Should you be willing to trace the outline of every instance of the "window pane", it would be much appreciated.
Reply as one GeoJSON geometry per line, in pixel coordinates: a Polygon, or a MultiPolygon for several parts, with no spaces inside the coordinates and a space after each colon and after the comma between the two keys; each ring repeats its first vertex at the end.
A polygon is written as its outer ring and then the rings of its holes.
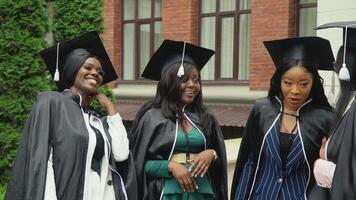
{"type": "Polygon", "coordinates": [[[201,13],[209,13],[216,12],[216,0],[201,0],[201,13]]]}
{"type": "Polygon", "coordinates": [[[161,11],[162,4],[162,0],[154,0],[154,4],[155,8],[154,6],[155,12],[154,10],[155,14],[154,12],[154,17],[160,17],[162,16],[161,11]]]}
{"type": "MultiPolygon", "coordinates": [[[[216,50],[215,49],[215,17],[205,17],[201,19],[200,42],[200,45],[203,47],[216,50]]],[[[215,66],[215,54],[209,61],[206,66],[202,69],[201,74],[202,81],[203,80],[214,80],[215,66]]]]}
{"type": "Polygon", "coordinates": [[[234,18],[230,17],[228,18],[222,18],[221,29],[221,47],[220,68],[220,77],[223,78],[233,78],[233,47],[234,42],[233,38],[234,28],[234,18]]]}
{"type": "Polygon", "coordinates": [[[250,0],[240,0],[239,3],[239,9],[242,10],[250,9],[250,2],[251,4],[250,0]]]}
{"type": "Polygon", "coordinates": [[[140,66],[140,73],[141,75],[145,67],[148,62],[150,55],[150,25],[148,24],[142,24],[144,25],[140,25],[140,66]]]}
{"type": "Polygon", "coordinates": [[[236,6],[235,2],[237,1],[235,0],[220,0],[220,11],[230,11],[235,10],[236,6]]]}
{"type": "Polygon", "coordinates": [[[249,60],[250,40],[250,15],[248,14],[242,14],[244,15],[240,15],[240,23],[239,44],[239,57],[238,55],[239,60],[238,67],[239,67],[238,72],[238,79],[241,80],[248,80],[249,70],[249,60]]]}
{"type": "Polygon", "coordinates": [[[151,0],[139,0],[138,3],[138,17],[141,18],[151,18],[151,0]]]}
{"type": "Polygon", "coordinates": [[[299,0],[300,5],[301,4],[308,3],[317,3],[317,0],[299,0]]]}
{"type": "Polygon", "coordinates": [[[157,22],[155,22],[154,25],[154,51],[158,49],[158,48],[161,44],[163,40],[162,39],[161,21],[157,22]]]}
{"type": "Polygon", "coordinates": [[[134,17],[135,9],[135,1],[129,0],[124,0],[123,5],[124,3],[124,11],[123,9],[124,15],[123,13],[124,18],[123,19],[125,20],[134,19],[135,15],[134,17]]]}
{"type": "Polygon", "coordinates": [[[300,9],[299,26],[299,36],[315,36],[316,34],[316,30],[313,29],[316,27],[317,21],[317,8],[313,7],[311,8],[304,8],[300,9]]]}
{"type": "Polygon", "coordinates": [[[134,24],[124,24],[123,29],[124,34],[123,45],[123,50],[124,48],[123,55],[123,79],[126,80],[133,80],[134,78],[134,31],[134,24]]]}

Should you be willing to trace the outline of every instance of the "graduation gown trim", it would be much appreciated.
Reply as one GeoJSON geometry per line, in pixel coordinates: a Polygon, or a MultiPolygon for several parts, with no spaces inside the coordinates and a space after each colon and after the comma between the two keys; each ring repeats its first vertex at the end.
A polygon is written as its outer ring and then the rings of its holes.
{"type": "MultiPolygon", "coordinates": [[[[267,97],[257,100],[249,116],[244,132],[239,151],[235,168],[231,190],[231,199],[235,199],[236,190],[240,180],[241,175],[246,163],[250,164],[251,178],[247,182],[246,188],[247,194],[243,199],[248,199],[252,191],[256,177],[262,149],[266,136],[279,118],[282,110],[282,102],[276,97],[276,101],[270,101],[267,97]]],[[[332,120],[335,116],[332,111],[321,108],[315,108],[310,102],[313,100],[309,100],[302,105],[298,110],[297,125],[303,147],[304,156],[308,165],[309,177],[307,188],[307,193],[315,184],[315,180],[310,170],[310,165],[317,159],[320,146],[323,136],[327,135],[330,129],[332,120]]]]}
{"type": "MultiPolygon", "coordinates": [[[[88,146],[88,133],[85,124],[80,104],[79,103],[80,99],[79,95],[66,91],[62,93],[56,92],[47,92],[39,93],[30,115],[23,130],[20,144],[13,168],[5,197],[6,200],[43,199],[45,190],[48,160],[51,147],[53,150],[53,167],[56,189],[57,199],[74,200],[83,199],[84,191],[86,161],[88,146]]],[[[113,156],[110,155],[109,163],[111,168],[120,173],[124,181],[129,199],[135,199],[136,187],[135,172],[133,167],[133,159],[130,157],[125,161],[119,163],[114,161],[113,156]],[[130,198],[131,192],[135,196],[130,198]]],[[[116,200],[124,195],[122,189],[121,178],[116,173],[112,173],[113,183],[116,200]]],[[[104,117],[103,120],[104,130],[108,139],[111,140],[110,136],[107,131],[108,125],[104,117]]]]}
{"type": "MultiPolygon", "coordinates": [[[[136,131],[131,134],[136,134],[135,141],[129,141],[132,142],[131,150],[135,160],[136,169],[138,180],[138,187],[139,199],[148,200],[156,200],[162,198],[163,190],[163,179],[149,177],[145,174],[144,167],[146,160],[169,160],[173,152],[175,144],[178,127],[178,122],[173,122],[163,116],[159,108],[151,108],[144,114],[138,124],[136,131]]],[[[223,137],[219,126],[215,118],[211,114],[209,117],[212,122],[212,127],[209,128],[209,133],[202,133],[205,139],[205,147],[215,149],[219,158],[219,162],[213,162],[210,167],[208,172],[212,180],[214,192],[218,199],[227,200],[227,171],[226,152],[223,137]]],[[[197,115],[188,111],[185,112],[187,118],[199,131],[201,129],[197,115]]]]}

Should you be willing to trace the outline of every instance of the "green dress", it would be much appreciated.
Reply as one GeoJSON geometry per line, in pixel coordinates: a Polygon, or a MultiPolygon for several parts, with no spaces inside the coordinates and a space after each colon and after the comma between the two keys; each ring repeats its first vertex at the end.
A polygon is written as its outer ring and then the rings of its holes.
{"type": "MultiPolygon", "coordinates": [[[[207,200],[214,199],[214,194],[211,182],[208,174],[205,174],[204,177],[195,177],[199,189],[191,193],[183,191],[179,183],[168,171],[168,160],[147,160],[145,164],[145,171],[148,176],[158,178],[164,178],[163,196],[162,200],[187,200],[185,199],[194,200],[207,200]]],[[[192,130],[188,134],[190,149],[190,153],[198,153],[204,150],[204,139],[201,133],[193,126],[192,130]]],[[[185,153],[186,149],[186,141],[185,136],[183,131],[179,130],[177,134],[177,138],[174,150],[174,153],[185,153]]],[[[184,163],[187,168],[189,167],[189,163],[184,163]]]]}

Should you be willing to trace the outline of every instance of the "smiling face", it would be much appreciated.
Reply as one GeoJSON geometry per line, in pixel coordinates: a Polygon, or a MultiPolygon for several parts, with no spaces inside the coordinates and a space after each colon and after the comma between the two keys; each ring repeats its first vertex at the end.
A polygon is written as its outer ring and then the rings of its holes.
{"type": "Polygon", "coordinates": [[[281,78],[281,90],[283,97],[283,102],[284,108],[292,111],[296,111],[308,98],[310,95],[311,90],[313,83],[313,78],[312,74],[307,71],[308,70],[303,67],[299,66],[296,66],[291,68],[284,73],[281,78]]]}
{"type": "Polygon", "coordinates": [[[71,87],[82,94],[90,95],[95,94],[98,87],[102,84],[103,80],[103,72],[101,64],[98,59],[94,58],[95,57],[91,57],[87,59],[79,70],[77,74],[74,83],[75,84],[71,87]]]}
{"type": "Polygon", "coordinates": [[[199,94],[200,90],[200,80],[198,71],[195,68],[191,70],[189,74],[180,84],[180,102],[184,105],[190,104],[194,101],[195,97],[199,94]]]}

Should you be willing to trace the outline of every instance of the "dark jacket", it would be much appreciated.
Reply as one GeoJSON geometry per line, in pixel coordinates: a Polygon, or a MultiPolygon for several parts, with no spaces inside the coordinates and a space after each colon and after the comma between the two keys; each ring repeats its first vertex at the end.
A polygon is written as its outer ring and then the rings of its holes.
{"type": "MultiPolygon", "coordinates": [[[[237,187],[244,167],[248,161],[251,166],[251,171],[252,171],[247,184],[247,194],[244,199],[248,199],[257,171],[257,164],[260,159],[263,141],[266,135],[277,121],[282,110],[281,103],[277,97],[274,101],[270,101],[267,97],[262,99],[257,100],[249,116],[242,140],[238,156],[233,179],[231,195],[231,199],[234,199],[237,187]]],[[[298,110],[297,124],[302,140],[304,155],[306,155],[306,159],[308,167],[308,175],[307,194],[315,184],[315,180],[312,171],[313,162],[319,157],[319,150],[321,143],[323,137],[329,134],[335,114],[329,109],[317,108],[308,101],[298,110]]]]}
{"type": "MultiPolygon", "coordinates": [[[[131,149],[135,162],[138,181],[138,187],[139,199],[146,200],[158,200],[160,199],[164,183],[162,179],[152,178],[146,175],[144,167],[146,160],[169,160],[173,152],[178,127],[177,123],[173,122],[169,119],[165,118],[159,108],[151,108],[144,114],[138,123],[137,127],[133,133],[136,139],[132,141],[131,149]]],[[[213,162],[209,169],[209,174],[212,180],[213,188],[215,193],[219,200],[227,200],[227,173],[226,154],[224,140],[219,126],[214,117],[210,114],[210,118],[212,126],[208,129],[209,133],[203,133],[206,140],[206,148],[212,149],[216,150],[219,158],[217,162],[213,162]]],[[[199,130],[201,130],[197,116],[193,113],[185,112],[188,117],[199,130]]]]}

